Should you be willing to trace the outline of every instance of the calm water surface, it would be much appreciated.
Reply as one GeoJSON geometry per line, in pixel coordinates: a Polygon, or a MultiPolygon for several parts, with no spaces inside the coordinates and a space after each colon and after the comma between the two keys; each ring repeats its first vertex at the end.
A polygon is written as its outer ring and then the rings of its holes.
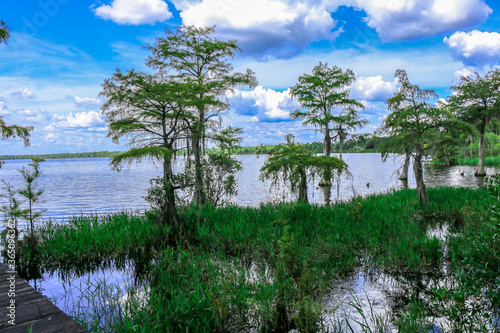
{"type": "MultiPolygon", "coordinates": [[[[43,218],[59,221],[67,220],[73,216],[103,213],[126,210],[146,210],[149,205],[143,198],[146,194],[150,179],[162,175],[159,166],[148,160],[126,167],[120,172],[111,170],[108,158],[96,158],[94,159],[59,159],[47,160],[41,164],[42,175],[38,179],[38,187],[44,190],[43,203],[38,204],[38,209],[46,209],[43,218]]],[[[309,182],[309,201],[323,204],[328,196],[331,201],[351,198],[355,195],[364,195],[387,191],[401,186],[397,170],[402,161],[398,158],[390,158],[383,162],[379,154],[344,154],[344,158],[348,165],[352,176],[343,176],[339,184],[334,184],[329,194],[317,186],[319,179],[309,182]]],[[[259,171],[266,160],[265,156],[245,155],[236,157],[243,163],[243,170],[237,174],[239,194],[231,200],[234,204],[246,206],[257,206],[261,203],[276,200],[292,200],[296,197],[285,187],[270,189],[270,181],[259,181],[259,171]]],[[[428,186],[459,186],[478,187],[482,182],[473,175],[475,168],[467,166],[457,166],[455,167],[426,167],[425,172],[425,181],[428,186]]],[[[16,189],[22,187],[21,177],[18,171],[31,161],[25,160],[6,161],[0,172],[0,178],[13,184],[16,189]]],[[[410,171],[409,187],[414,187],[415,183],[410,171]]],[[[488,168],[488,175],[500,171],[500,169],[488,168]]],[[[177,167],[182,168],[182,159],[177,162],[177,167]]]]}

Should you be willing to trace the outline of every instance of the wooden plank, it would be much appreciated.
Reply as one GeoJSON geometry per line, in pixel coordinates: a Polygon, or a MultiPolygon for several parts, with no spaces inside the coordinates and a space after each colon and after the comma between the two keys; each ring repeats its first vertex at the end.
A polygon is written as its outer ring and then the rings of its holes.
{"type": "Polygon", "coordinates": [[[46,297],[35,290],[25,281],[16,274],[10,273],[6,265],[0,263],[0,333],[33,332],[33,333],[44,332],[50,333],[63,332],[70,332],[83,333],[88,331],[70,317],[64,313],[56,306],[49,301],[46,297]],[[11,325],[9,314],[12,310],[8,307],[11,303],[11,300],[15,300],[15,325],[11,325]],[[11,288],[11,282],[15,281],[15,288],[11,288]],[[11,297],[8,293],[14,291],[15,296],[11,297]]]}

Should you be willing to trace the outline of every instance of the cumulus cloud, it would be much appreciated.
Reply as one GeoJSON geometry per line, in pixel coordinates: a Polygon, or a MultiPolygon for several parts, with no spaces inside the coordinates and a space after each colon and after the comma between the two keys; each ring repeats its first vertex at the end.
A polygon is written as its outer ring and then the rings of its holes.
{"type": "Polygon", "coordinates": [[[35,113],[32,111],[28,109],[21,109],[23,110],[19,110],[18,113],[22,115],[31,116],[33,116],[35,113]]]}
{"type": "Polygon", "coordinates": [[[121,24],[130,24],[134,25],[147,24],[153,25],[157,22],[162,22],[171,18],[173,14],[169,11],[167,3],[162,0],[113,0],[110,5],[103,5],[95,9],[96,16],[107,20],[111,20],[116,23],[121,24]]]}
{"type": "Polygon", "coordinates": [[[300,106],[296,101],[291,98],[289,90],[281,92],[270,89],[265,89],[261,86],[257,86],[254,90],[246,91],[236,90],[233,95],[228,98],[232,108],[237,114],[251,116],[257,119],[289,119],[290,112],[300,107],[300,106]]]}
{"type": "Polygon", "coordinates": [[[68,115],[54,115],[53,119],[55,120],[45,127],[45,130],[50,132],[58,130],[66,130],[85,129],[95,131],[99,131],[104,130],[104,122],[99,113],[94,111],[87,112],[81,112],[74,115],[71,113],[68,115]]]}
{"type": "Polygon", "coordinates": [[[382,76],[378,75],[379,76],[370,76],[366,77],[364,76],[358,77],[354,83],[351,88],[351,97],[358,100],[371,101],[384,101],[388,98],[393,96],[394,92],[397,92],[397,84],[396,80],[389,82],[383,80],[382,76]]]}
{"type": "Polygon", "coordinates": [[[19,114],[27,117],[23,120],[29,124],[39,125],[43,125],[48,123],[50,121],[51,117],[47,111],[45,107],[41,106],[35,111],[27,109],[20,109],[15,112],[19,114]]]}
{"type": "Polygon", "coordinates": [[[24,89],[20,91],[16,91],[10,94],[11,96],[12,97],[23,100],[27,100],[36,98],[36,96],[30,89],[26,88],[24,88],[24,89]]]}
{"type": "Polygon", "coordinates": [[[453,85],[457,85],[460,84],[462,76],[463,77],[469,77],[473,75],[474,73],[470,70],[468,68],[464,68],[454,72],[454,78],[453,85]]]}
{"type": "Polygon", "coordinates": [[[482,0],[424,0],[420,1],[408,0],[393,1],[381,0],[350,0],[346,1],[367,13],[366,23],[377,31],[382,41],[389,41],[412,40],[428,36],[441,34],[475,26],[485,21],[492,12],[492,9],[482,0]]]}
{"type": "Polygon", "coordinates": [[[448,105],[450,103],[443,98],[439,98],[439,100],[433,105],[438,108],[442,108],[448,105]]]}
{"type": "Polygon", "coordinates": [[[338,24],[333,20],[327,7],[319,1],[271,0],[207,0],[197,1],[173,0],[174,5],[181,11],[180,15],[184,24],[202,27],[216,25],[218,34],[232,38],[236,37],[245,54],[260,57],[262,61],[271,58],[291,58],[300,52],[311,42],[322,39],[333,40],[344,30],[340,29],[332,31],[338,24]],[[267,55],[261,57],[262,53],[267,55]]]}
{"type": "Polygon", "coordinates": [[[216,25],[218,35],[229,38],[236,38],[246,54],[262,60],[291,58],[302,52],[307,45],[318,40],[334,40],[345,30],[330,16],[342,5],[365,11],[367,25],[376,30],[382,40],[386,42],[417,39],[429,36],[442,34],[472,27],[484,22],[493,10],[482,0],[423,0],[419,1],[409,0],[388,1],[384,0],[254,0],[171,0],[180,13],[183,23],[200,27],[216,25]]]}
{"type": "Polygon", "coordinates": [[[457,32],[450,36],[444,38],[444,42],[450,47],[455,59],[462,61],[465,65],[472,66],[476,66],[495,65],[500,63],[500,34],[496,32],[483,32],[476,30],[469,32],[457,32]]]}
{"type": "Polygon", "coordinates": [[[53,134],[54,133],[50,133],[45,137],[45,141],[50,142],[54,142],[58,137],[53,134]]]}
{"type": "Polygon", "coordinates": [[[100,98],[90,98],[75,96],[66,96],[66,98],[71,99],[73,100],[75,105],[77,108],[86,109],[97,109],[101,107],[104,102],[104,100],[100,98]]]}

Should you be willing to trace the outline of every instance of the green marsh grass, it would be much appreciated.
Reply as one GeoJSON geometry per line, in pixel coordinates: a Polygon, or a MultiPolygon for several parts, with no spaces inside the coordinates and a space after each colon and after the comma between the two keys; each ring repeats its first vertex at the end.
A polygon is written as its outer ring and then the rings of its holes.
{"type": "MultiPolygon", "coordinates": [[[[188,207],[180,213],[189,223],[188,235],[173,238],[168,227],[160,227],[145,216],[130,216],[123,214],[76,219],[65,225],[50,224],[38,230],[40,240],[39,253],[42,266],[57,267],[108,263],[145,262],[150,289],[146,306],[130,305],[131,315],[117,319],[117,331],[130,332],[168,331],[235,332],[250,330],[273,332],[285,332],[292,328],[304,331],[322,328],[321,299],[333,279],[346,278],[362,265],[390,274],[417,275],[422,272],[438,270],[444,259],[456,262],[453,267],[459,267],[460,248],[473,248],[473,242],[460,236],[450,241],[450,248],[445,259],[441,242],[427,235],[427,229],[447,223],[465,235],[484,228],[481,219],[488,209],[488,195],[485,189],[447,188],[430,188],[429,193],[430,203],[421,206],[414,190],[406,189],[324,206],[291,203],[263,204],[258,207],[227,206],[218,208],[209,206],[198,209],[188,207]]],[[[419,322],[411,317],[403,317],[400,322],[419,322]]]]}
{"type": "MultiPolygon", "coordinates": [[[[479,158],[456,158],[451,161],[452,165],[462,165],[477,166],[479,162],[479,158]]],[[[491,157],[486,157],[485,160],[485,165],[488,166],[499,166],[500,164],[500,157],[497,157],[493,156],[491,157]]],[[[429,164],[438,166],[441,165],[445,165],[445,161],[433,160],[429,162],[431,163],[429,164]]]]}
{"type": "MultiPolygon", "coordinates": [[[[458,158],[456,162],[457,165],[468,165],[477,166],[479,162],[479,158],[468,158],[466,159],[458,158]]],[[[496,166],[500,165],[500,157],[486,157],[485,160],[485,165],[488,166],[496,166]]]]}
{"type": "Polygon", "coordinates": [[[45,268],[51,270],[61,268],[65,270],[72,267],[81,268],[110,264],[117,265],[123,269],[126,260],[131,259],[137,262],[141,259],[153,256],[152,251],[162,247],[169,235],[169,228],[159,226],[143,216],[129,215],[122,213],[112,215],[77,217],[64,224],[49,222],[37,230],[37,235],[41,243],[39,254],[39,260],[45,268]]]}

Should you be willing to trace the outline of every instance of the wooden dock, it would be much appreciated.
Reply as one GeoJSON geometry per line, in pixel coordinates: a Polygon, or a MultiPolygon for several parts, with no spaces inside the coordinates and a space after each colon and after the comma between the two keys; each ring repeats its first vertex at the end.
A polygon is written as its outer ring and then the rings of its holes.
{"type": "Polygon", "coordinates": [[[31,332],[35,333],[44,332],[50,333],[61,332],[89,332],[70,317],[64,313],[44,296],[35,290],[24,280],[16,274],[9,273],[9,268],[5,265],[0,263],[0,333],[22,332],[24,333],[31,332]],[[15,301],[15,309],[11,304],[15,301]]]}

